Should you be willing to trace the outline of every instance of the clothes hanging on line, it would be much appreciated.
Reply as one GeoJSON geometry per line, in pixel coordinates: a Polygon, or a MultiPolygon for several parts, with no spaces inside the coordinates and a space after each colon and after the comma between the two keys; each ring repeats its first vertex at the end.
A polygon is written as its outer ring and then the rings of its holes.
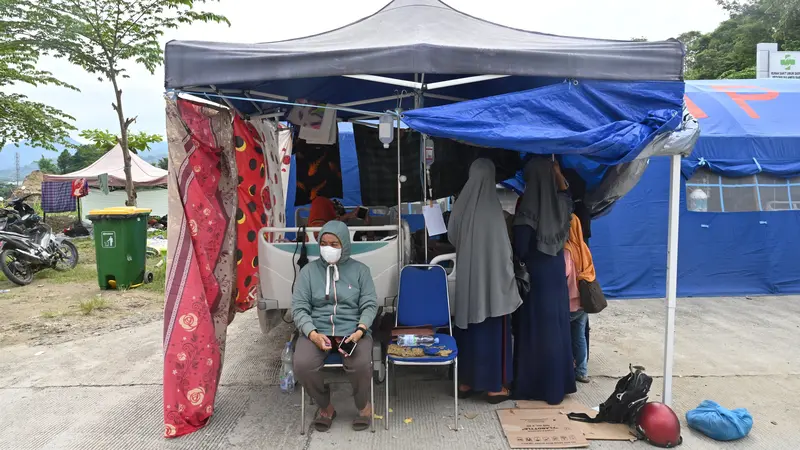
{"type": "Polygon", "coordinates": [[[50,181],[42,181],[42,209],[44,213],[48,213],[69,212],[76,211],[77,207],[76,198],[72,196],[72,182],[50,181]]]}
{"type": "MultiPolygon", "coordinates": [[[[311,105],[307,107],[294,106],[287,117],[288,121],[300,127],[299,138],[305,140],[308,144],[327,145],[331,145],[335,143],[337,139],[337,114],[336,110],[311,105]]],[[[299,103],[306,103],[302,100],[298,100],[299,103]]]]}
{"type": "Polygon", "coordinates": [[[98,175],[98,180],[99,188],[103,194],[108,195],[110,191],[109,189],[108,176],[108,175],[109,174],[106,173],[98,175]]]}
{"type": "Polygon", "coordinates": [[[88,195],[88,181],[84,178],[80,178],[82,179],[77,179],[72,181],[71,192],[72,197],[79,198],[83,197],[88,195]]]}

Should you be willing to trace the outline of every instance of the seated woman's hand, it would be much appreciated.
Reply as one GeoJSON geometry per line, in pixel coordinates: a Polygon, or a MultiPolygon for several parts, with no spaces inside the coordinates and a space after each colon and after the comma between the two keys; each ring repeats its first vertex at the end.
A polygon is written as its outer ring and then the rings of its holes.
{"type": "MultiPolygon", "coordinates": [[[[353,342],[357,343],[364,335],[364,333],[361,329],[357,329],[357,330],[346,338],[345,338],[344,342],[346,343],[353,342]]],[[[339,351],[342,355],[346,356],[349,356],[345,351],[340,348],[339,347],[339,351]]]]}
{"type": "Polygon", "coordinates": [[[309,340],[311,340],[319,349],[323,351],[327,351],[331,350],[331,343],[328,337],[315,331],[313,331],[309,336],[309,340]]]}

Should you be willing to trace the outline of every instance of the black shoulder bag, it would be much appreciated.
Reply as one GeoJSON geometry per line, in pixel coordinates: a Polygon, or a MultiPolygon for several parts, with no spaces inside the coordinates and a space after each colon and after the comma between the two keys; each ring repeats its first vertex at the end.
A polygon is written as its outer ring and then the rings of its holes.
{"type": "Polygon", "coordinates": [[[586,313],[593,314],[601,312],[607,305],[607,301],[600,285],[596,280],[589,282],[585,280],[579,280],[578,284],[581,306],[586,313]]]}

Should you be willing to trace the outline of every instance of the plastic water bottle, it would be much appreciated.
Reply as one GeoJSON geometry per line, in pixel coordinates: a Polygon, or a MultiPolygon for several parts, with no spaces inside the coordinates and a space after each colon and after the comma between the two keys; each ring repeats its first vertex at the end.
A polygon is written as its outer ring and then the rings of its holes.
{"type": "Polygon", "coordinates": [[[293,372],[293,350],[291,342],[287,342],[285,347],[281,355],[281,360],[282,362],[280,376],[280,385],[281,391],[290,394],[294,392],[295,384],[295,380],[293,372]]]}
{"type": "Polygon", "coordinates": [[[410,334],[406,334],[402,335],[399,335],[397,339],[397,343],[399,346],[406,347],[429,346],[439,343],[439,339],[432,336],[421,336],[410,334]]]}

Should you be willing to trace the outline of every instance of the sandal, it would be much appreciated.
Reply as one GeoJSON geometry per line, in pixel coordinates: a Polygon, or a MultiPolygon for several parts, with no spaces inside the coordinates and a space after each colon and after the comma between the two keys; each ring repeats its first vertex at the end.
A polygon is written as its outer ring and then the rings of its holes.
{"type": "Polygon", "coordinates": [[[327,417],[319,415],[314,421],[313,425],[316,431],[321,432],[325,432],[329,431],[332,425],[332,422],[336,417],[337,414],[335,410],[331,417],[327,417]]]}
{"type": "Polygon", "coordinates": [[[371,418],[368,416],[359,416],[354,419],[352,423],[352,427],[354,431],[363,431],[369,428],[371,423],[371,418]]]}
{"type": "Polygon", "coordinates": [[[458,398],[461,399],[466,399],[470,397],[474,394],[474,391],[470,388],[463,390],[460,388],[463,386],[459,386],[458,391],[458,398]]]}
{"type": "Polygon", "coordinates": [[[510,399],[510,393],[507,389],[503,389],[502,394],[496,395],[487,395],[487,399],[488,403],[493,405],[501,403],[506,401],[510,399]]]}

